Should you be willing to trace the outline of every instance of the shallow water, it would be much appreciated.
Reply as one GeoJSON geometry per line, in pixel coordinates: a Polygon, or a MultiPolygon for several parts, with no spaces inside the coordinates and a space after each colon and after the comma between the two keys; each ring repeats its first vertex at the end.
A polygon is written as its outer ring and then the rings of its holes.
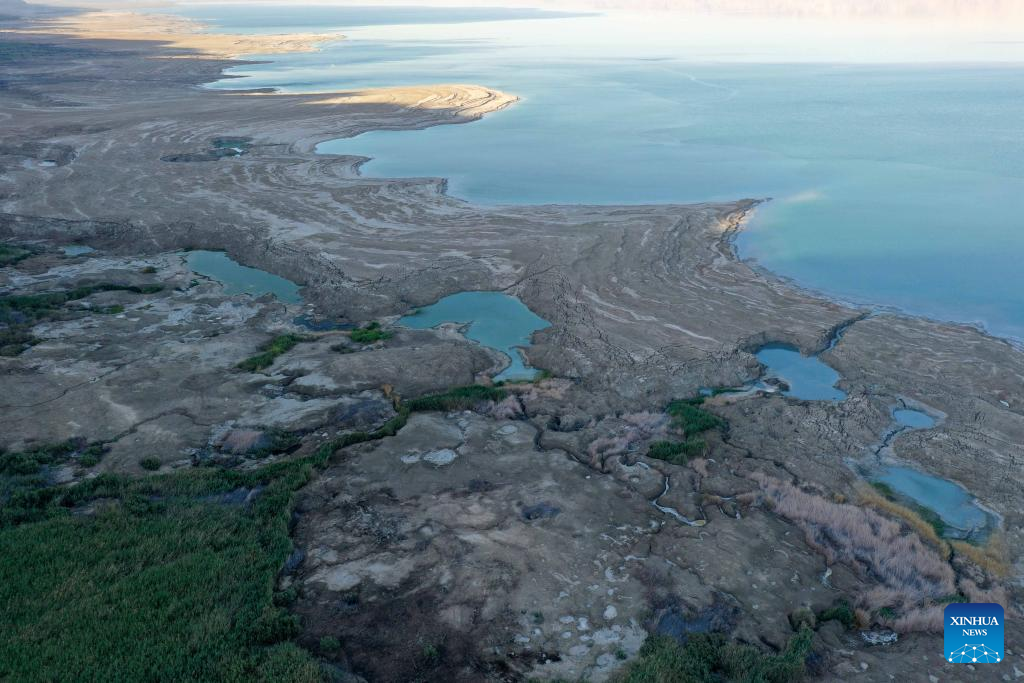
{"type": "Polygon", "coordinates": [[[61,247],[61,249],[64,255],[73,257],[92,253],[96,250],[91,247],[83,245],[69,245],[61,247]]]}
{"type": "Polygon", "coordinates": [[[935,426],[936,420],[929,415],[921,411],[910,409],[897,409],[893,411],[893,416],[897,423],[905,427],[916,429],[927,429],[935,426]]]}
{"type": "Polygon", "coordinates": [[[840,374],[815,356],[804,356],[793,346],[782,344],[770,344],[763,347],[755,354],[759,361],[767,368],[766,377],[782,379],[789,385],[789,389],[781,392],[785,395],[805,400],[818,400],[841,401],[846,398],[846,393],[834,387],[840,378],[840,374]]]}
{"type": "Polygon", "coordinates": [[[898,493],[935,512],[945,523],[962,531],[979,531],[988,527],[990,523],[989,515],[975,504],[973,498],[966,490],[954,483],[910,468],[898,466],[885,466],[873,479],[885,483],[898,493]]]}
{"type": "Polygon", "coordinates": [[[220,13],[220,26],[233,30],[293,29],[305,23],[343,29],[348,39],[326,45],[321,52],[273,56],[272,63],[241,66],[230,71],[248,78],[224,80],[213,87],[277,87],[291,91],[445,82],[479,82],[523,97],[515,106],[467,126],[441,126],[422,131],[380,131],[320,145],[319,151],[373,156],[362,172],[377,176],[443,176],[455,195],[483,203],[647,203],[771,197],[738,240],[739,253],[799,283],[846,300],[891,306],[937,318],[981,323],[997,334],[1024,338],[1024,273],[1016,259],[1024,250],[1024,178],[1019,161],[1024,153],[1024,48],[1010,22],[911,22],[907,24],[698,17],[679,22],[626,15],[523,20],[514,14],[471,15],[462,10],[434,8],[428,19],[393,8],[324,18],[325,9],[289,8],[287,18],[266,10],[245,17],[220,13]]]}
{"type": "Polygon", "coordinates": [[[533,332],[549,327],[549,323],[535,314],[517,298],[500,292],[462,292],[444,298],[437,302],[399,320],[400,325],[417,329],[429,329],[444,323],[469,324],[465,337],[504,354],[511,360],[510,366],[494,377],[497,380],[533,379],[537,374],[537,370],[526,366],[518,349],[529,346],[533,332]]]}
{"type": "Polygon", "coordinates": [[[239,264],[222,252],[201,250],[187,252],[185,259],[189,267],[196,273],[216,280],[221,283],[227,295],[246,294],[257,297],[270,293],[284,303],[302,303],[298,285],[286,279],[268,272],[239,264]]]}

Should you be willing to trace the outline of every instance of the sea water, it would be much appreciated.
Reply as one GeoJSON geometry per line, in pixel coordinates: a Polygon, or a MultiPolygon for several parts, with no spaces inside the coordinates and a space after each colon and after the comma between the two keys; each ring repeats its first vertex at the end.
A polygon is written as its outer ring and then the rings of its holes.
{"type": "Polygon", "coordinates": [[[380,131],[320,144],[319,152],[373,157],[362,173],[387,177],[438,176],[448,178],[451,194],[479,203],[577,203],[626,204],[769,198],[737,241],[740,254],[807,287],[847,301],[893,307],[935,318],[977,323],[997,334],[1024,339],[1024,178],[1024,46],[1011,21],[952,21],[934,27],[928,17],[870,25],[858,20],[678,17],[666,15],[534,16],[468,13],[462,9],[403,10],[379,7],[354,16],[351,8],[289,8],[287,22],[279,13],[206,9],[204,17],[223,29],[260,31],[320,27],[342,30],[348,39],[327,44],[318,52],[270,56],[270,63],[241,65],[214,88],[277,87],[287,91],[323,91],[407,84],[466,82],[494,87],[522,97],[516,105],[471,124],[416,131],[380,131]]]}

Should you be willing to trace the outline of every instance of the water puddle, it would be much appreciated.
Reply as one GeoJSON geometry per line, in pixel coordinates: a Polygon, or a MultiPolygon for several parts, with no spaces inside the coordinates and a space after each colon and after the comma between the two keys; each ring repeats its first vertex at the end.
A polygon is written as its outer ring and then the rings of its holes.
{"type": "Polygon", "coordinates": [[[256,297],[269,293],[284,303],[302,303],[298,285],[284,278],[264,271],[239,264],[222,252],[216,251],[197,250],[188,252],[184,258],[190,269],[199,274],[216,280],[221,283],[227,295],[246,294],[256,297]]]}
{"type": "Polygon", "coordinates": [[[526,366],[519,349],[529,346],[532,333],[549,327],[550,323],[535,314],[517,298],[500,292],[461,292],[444,298],[433,304],[401,318],[397,324],[414,329],[431,329],[443,323],[452,323],[469,325],[464,334],[467,338],[504,354],[511,360],[510,365],[495,377],[496,380],[534,379],[538,371],[526,366]]]}
{"type": "Polygon", "coordinates": [[[907,408],[902,408],[893,410],[893,417],[898,424],[906,428],[915,429],[927,429],[935,426],[936,420],[929,415],[921,411],[907,408]]]}
{"type": "Polygon", "coordinates": [[[893,465],[884,466],[872,476],[872,480],[884,484],[901,497],[905,497],[920,506],[934,512],[947,527],[943,534],[948,537],[976,539],[992,526],[993,520],[991,515],[979,507],[971,494],[959,485],[949,481],[908,467],[893,465]]]}
{"type": "Polygon", "coordinates": [[[815,356],[803,356],[795,346],[778,343],[764,345],[755,355],[767,370],[761,382],[762,388],[775,387],[785,395],[805,400],[840,401],[846,399],[846,393],[835,387],[841,375],[815,356]]]}
{"type": "Polygon", "coordinates": [[[73,257],[91,253],[96,250],[92,248],[84,245],[67,245],[60,248],[65,256],[73,257]]]}

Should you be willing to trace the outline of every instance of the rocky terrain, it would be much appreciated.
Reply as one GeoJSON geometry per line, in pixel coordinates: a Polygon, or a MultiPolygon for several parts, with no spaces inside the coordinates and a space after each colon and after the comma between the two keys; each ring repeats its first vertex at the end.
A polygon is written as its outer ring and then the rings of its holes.
{"type": "Polygon", "coordinates": [[[246,46],[212,47],[150,30],[102,35],[94,18],[60,25],[0,34],[0,232],[6,260],[0,268],[2,448],[12,452],[69,440],[103,444],[104,457],[51,468],[51,483],[73,485],[105,472],[138,476],[212,466],[246,469],[300,457],[332,443],[330,463],[298,495],[291,531],[295,548],[279,579],[303,625],[297,640],[352,680],[609,680],[635,660],[647,635],[716,631],[769,652],[782,650],[801,623],[816,627],[808,672],[823,681],[962,680],[963,670],[941,660],[941,605],[955,597],[1003,602],[1007,609],[1007,662],[970,671],[972,680],[1011,680],[1024,675],[1024,637],[1020,632],[1024,456],[1024,354],[976,329],[883,312],[851,309],[796,289],[736,259],[729,242],[757,201],[707,205],[479,207],[448,197],[443,180],[361,178],[361,158],[315,155],[315,143],[378,128],[414,128],[468,122],[513,104],[516,97],[474,85],[440,85],[315,95],[203,90],[246,46]],[[507,361],[450,327],[420,332],[393,325],[398,316],[465,289],[511,292],[551,323],[525,352],[548,376],[476,400],[404,413],[411,400],[490,380],[507,361]],[[874,458],[902,400],[944,417],[934,428],[901,432],[886,447],[889,456],[965,486],[998,522],[987,544],[947,543],[913,511],[874,492],[851,465],[874,458]],[[752,352],[774,340],[816,354],[840,372],[846,401],[801,401],[773,392],[722,393],[682,407],[703,388],[745,386],[764,373],[752,352]],[[302,285],[303,304],[229,293],[217,281],[192,272],[183,257],[189,249],[213,249],[302,285]],[[697,439],[684,459],[651,458],[651,444],[697,439]],[[395,434],[348,444],[345,436],[382,429],[398,416],[408,419],[395,434]],[[350,330],[377,320],[389,334],[360,344],[350,330]],[[214,154],[218,140],[242,140],[241,154],[214,154]],[[288,336],[293,340],[262,362],[244,364],[288,336]],[[826,617],[844,600],[850,619],[826,617]],[[92,253],[64,255],[67,245],[88,245],[92,253]]]}

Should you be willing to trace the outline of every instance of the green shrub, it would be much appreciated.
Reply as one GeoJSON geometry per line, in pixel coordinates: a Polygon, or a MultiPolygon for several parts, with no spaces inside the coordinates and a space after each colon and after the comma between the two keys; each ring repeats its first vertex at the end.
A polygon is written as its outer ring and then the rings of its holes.
{"type": "Polygon", "coordinates": [[[34,253],[31,249],[15,245],[10,245],[0,244],[0,266],[7,266],[12,265],[30,256],[34,253]]]}
{"type": "Polygon", "coordinates": [[[667,636],[650,636],[641,648],[639,656],[618,679],[618,683],[709,683],[717,681],[742,681],[752,683],[792,683],[802,680],[805,674],[805,663],[810,651],[814,632],[804,627],[790,639],[785,650],[777,654],[767,653],[756,647],[731,641],[721,634],[690,634],[684,645],[667,636]]]}
{"type": "Polygon", "coordinates": [[[308,341],[308,337],[299,334],[287,333],[278,336],[262,347],[262,352],[238,363],[236,367],[244,371],[255,372],[266,368],[273,364],[277,357],[292,349],[301,342],[308,341]]]}
{"type": "Polygon", "coordinates": [[[341,646],[340,642],[337,638],[330,636],[320,638],[319,645],[320,650],[326,653],[333,653],[339,650],[341,646]]]}
{"type": "Polygon", "coordinates": [[[818,621],[823,622],[833,620],[839,621],[847,628],[852,628],[856,622],[856,617],[854,611],[846,600],[839,600],[835,605],[822,611],[818,615],[818,621]]]}
{"type": "Polygon", "coordinates": [[[688,436],[694,436],[709,430],[724,427],[726,423],[721,418],[705,410],[701,406],[705,400],[701,397],[691,399],[674,400],[668,406],[666,411],[672,419],[672,425],[688,436]]]}
{"type": "Polygon", "coordinates": [[[148,471],[155,471],[160,469],[161,463],[159,459],[155,457],[149,456],[151,457],[146,457],[139,460],[139,465],[144,469],[148,471]]]}
{"type": "Polygon", "coordinates": [[[311,457],[243,472],[200,468],[137,480],[106,474],[73,486],[33,490],[20,503],[33,506],[36,513],[0,530],[0,556],[18,560],[0,563],[0,623],[4,623],[4,637],[0,641],[0,680],[37,681],[129,680],[310,682],[323,680],[317,661],[290,640],[298,631],[297,619],[273,604],[273,581],[291,551],[288,526],[294,492],[309,480],[314,467],[324,465],[324,458],[311,457]],[[218,504],[218,494],[263,486],[250,506],[218,504]],[[71,515],[70,509],[104,501],[92,515],[71,515]]]}
{"type": "Polygon", "coordinates": [[[151,285],[138,286],[109,283],[102,283],[93,285],[83,285],[67,290],[25,295],[13,295],[0,298],[0,319],[6,312],[15,311],[27,317],[37,320],[51,317],[57,313],[59,309],[69,302],[79,300],[100,292],[113,291],[124,291],[139,294],[151,294],[161,291],[164,287],[155,284],[151,285]]]}
{"type": "Polygon", "coordinates": [[[430,395],[408,401],[406,405],[412,412],[433,411],[443,411],[448,412],[460,410],[469,410],[483,402],[490,401],[500,401],[508,397],[508,391],[500,387],[491,387],[480,385],[470,385],[451,389],[445,393],[430,395]]]}
{"type": "Polygon", "coordinates": [[[392,337],[394,333],[382,329],[379,322],[374,321],[364,326],[351,331],[350,336],[351,340],[357,343],[364,344],[374,343],[374,342],[386,340],[392,337]]]}
{"type": "Polygon", "coordinates": [[[658,441],[650,444],[647,456],[651,458],[668,462],[672,464],[683,465],[687,463],[691,457],[699,457],[707,452],[707,441],[701,437],[688,437],[684,442],[668,441],[658,441]]]}

